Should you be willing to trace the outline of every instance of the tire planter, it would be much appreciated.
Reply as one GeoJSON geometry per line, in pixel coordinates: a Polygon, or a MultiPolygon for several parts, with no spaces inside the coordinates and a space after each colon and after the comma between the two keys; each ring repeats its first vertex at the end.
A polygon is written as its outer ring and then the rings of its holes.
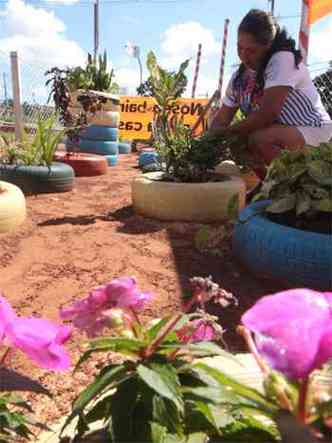
{"type": "Polygon", "coordinates": [[[118,155],[106,155],[105,157],[107,161],[109,167],[110,166],[115,166],[118,162],[118,155]]]}
{"type": "Polygon", "coordinates": [[[72,190],[75,176],[73,168],[67,164],[55,162],[49,167],[45,166],[8,165],[0,165],[0,178],[17,186],[22,190],[24,194],[62,192],[66,192],[72,190]]]}
{"type": "Polygon", "coordinates": [[[120,120],[120,114],[118,111],[114,111],[110,110],[111,111],[104,110],[106,111],[100,111],[88,117],[88,123],[91,124],[100,126],[104,126],[116,128],[119,126],[120,120]]]}
{"type": "Polygon", "coordinates": [[[223,220],[227,220],[227,207],[230,199],[235,195],[239,195],[239,208],[242,209],[245,203],[245,185],[242,179],[238,177],[228,177],[223,181],[218,182],[190,183],[168,182],[159,180],[163,174],[156,172],[152,172],[140,176],[134,179],[132,183],[132,196],[133,206],[136,212],[142,215],[162,220],[205,222],[210,222],[223,220]]]}
{"type": "Polygon", "coordinates": [[[88,139],[98,141],[111,141],[116,142],[118,139],[118,128],[105,126],[92,125],[87,127],[82,131],[80,133],[80,139],[84,139],[82,140],[88,139]]]}
{"type": "Polygon", "coordinates": [[[119,142],[119,154],[127,154],[131,153],[131,143],[129,142],[119,142]]]}
{"type": "Polygon", "coordinates": [[[17,228],[24,220],[26,216],[26,206],[24,194],[22,192],[18,187],[10,183],[0,181],[0,233],[4,233],[9,232],[17,228]]]}
{"type": "Polygon", "coordinates": [[[138,166],[141,168],[148,165],[149,164],[157,162],[159,159],[159,154],[155,151],[146,151],[141,153],[140,153],[138,161],[138,166]]]}
{"type": "Polygon", "coordinates": [[[242,173],[240,169],[234,162],[229,160],[224,160],[226,161],[221,162],[215,169],[216,172],[221,174],[230,175],[240,176],[244,181],[246,185],[246,189],[249,190],[253,189],[260,181],[260,180],[257,176],[253,171],[242,173]]]}
{"type": "Polygon", "coordinates": [[[79,143],[80,151],[82,152],[86,152],[98,154],[103,155],[117,155],[119,151],[118,146],[118,142],[110,141],[98,140],[84,139],[80,139],[79,143]]]}
{"type": "Polygon", "coordinates": [[[278,224],[269,220],[264,213],[264,210],[269,203],[268,201],[254,203],[245,208],[239,215],[239,219],[235,226],[233,237],[233,250],[236,257],[253,273],[261,277],[266,277],[304,287],[323,290],[332,290],[332,236],[313,232],[305,231],[278,224]]]}
{"type": "Polygon", "coordinates": [[[99,156],[94,154],[84,153],[79,153],[59,152],[55,152],[54,160],[70,165],[73,169],[76,177],[83,176],[96,176],[103,175],[107,173],[108,165],[107,161],[103,156],[99,156]]]}

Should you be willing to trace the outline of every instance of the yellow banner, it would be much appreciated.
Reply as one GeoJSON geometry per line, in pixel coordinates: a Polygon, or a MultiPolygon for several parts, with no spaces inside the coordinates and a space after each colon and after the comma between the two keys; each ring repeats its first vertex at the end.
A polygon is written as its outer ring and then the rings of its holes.
{"type": "MultiPolygon", "coordinates": [[[[133,96],[122,96],[120,99],[120,123],[119,127],[121,140],[128,139],[128,140],[137,139],[147,140],[151,137],[152,125],[154,114],[154,108],[156,105],[155,99],[151,97],[133,96]]],[[[180,119],[182,116],[185,124],[192,127],[208,102],[208,99],[198,99],[182,98],[177,100],[177,104],[171,108],[172,113],[178,115],[180,119]]]]}

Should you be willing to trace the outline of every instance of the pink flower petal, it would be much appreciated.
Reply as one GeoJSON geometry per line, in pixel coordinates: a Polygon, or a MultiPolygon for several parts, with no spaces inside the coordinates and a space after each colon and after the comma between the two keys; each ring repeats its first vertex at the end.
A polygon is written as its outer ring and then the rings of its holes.
{"type": "Polygon", "coordinates": [[[66,350],[62,345],[66,341],[70,338],[70,333],[68,327],[60,327],[44,319],[18,317],[6,326],[6,335],[12,346],[18,348],[41,367],[47,369],[57,371],[63,371],[68,369],[70,365],[70,360],[66,350]]]}
{"type": "Polygon", "coordinates": [[[1,294],[0,295],[0,342],[4,339],[5,333],[5,329],[8,323],[12,322],[16,317],[16,316],[15,312],[11,306],[1,294]]]}
{"type": "Polygon", "coordinates": [[[331,321],[332,313],[328,298],[322,293],[306,289],[294,289],[263,297],[250,309],[242,317],[242,323],[249,329],[257,335],[256,343],[259,351],[268,361],[274,369],[279,370],[292,378],[305,378],[316,366],[316,362],[321,360],[318,356],[320,343],[326,329],[331,321]]]}

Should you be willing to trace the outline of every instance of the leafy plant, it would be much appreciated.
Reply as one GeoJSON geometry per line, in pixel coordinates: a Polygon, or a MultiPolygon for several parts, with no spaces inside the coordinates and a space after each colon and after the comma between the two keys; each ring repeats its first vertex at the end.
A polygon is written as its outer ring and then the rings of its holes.
{"type": "Polygon", "coordinates": [[[332,143],[328,144],[322,144],[318,147],[296,152],[282,151],[280,155],[270,165],[260,193],[255,199],[271,199],[272,203],[265,209],[272,213],[279,213],[292,212],[298,217],[309,217],[314,216],[321,212],[332,213],[332,143]]]}
{"type": "Polygon", "coordinates": [[[118,93],[119,89],[118,85],[113,81],[114,75],[114,69],[108,72],[107,67],[107,55],[105,50],[103,56],[99,55],[97,60],[89,54],[86,66],[85,68],[77,67],[67,70],[66,77],[67,83],[70,91],[75,91],[80,89],[89,90],[118,93]]]}
{"type": "Polygon", "coordinates": [[[5,141],[4,150],[4,154],[2,158],[2,163],[46,166],[50,166],[53,161],[54,154],[58,144],[64,135],[64,131],[60,131],[54,128],[57,121],[57,116],[53,116],[45,120],[38,119],[36,132],[33,134],[23,131],[21,142],[9,141],[11,142],[5,141]]]}
{"type": "Polygon", "coordinates": [[[229,159],[232,155],[231,146],[239,146],[243,144],[237,136],[229,137],[217,135],[205,134],[198,137],[193,134],[191,128],[187,127],[172,111],[177,99],[181,95],[186,84],[185,70],[189,63],[189,59],[182,63],[176,73],[170,73],[158,65],[154,52],[148,53],[147,66],[150,73],[151,85],[154,96],[157,103],[153,129],[154,144],[161,157],[166,179],[184,182],[204,182],[213,179],[213,169],[223,160],[229,159]]]}
{"type": "Polygon", "coordinates": [[[92,339],[86,352],[81,356],[78,367],[94,354],[102,352],[117,358],[112,361],[107,359],[94,380],[75,400],[64,427],[77,417],[76,433],[79,437],[89,432],[89,426],[100,420],[109,442],[116,442],[189,443],[254,442],[279,441],[281,436],[286,443],[290,428],[293,441],[314,442],[308,425],[316,435],[328,437],[331,426],[331,395],[319,380],[326,380],[326,387],[332,378],[331,369],[327,363],[332,354],[330,343],[332,332],[331,325],[331,295],[303,289],[290,290],[264,297],[241,317],[242,325],[239,329],[262,372],[263,390],[259,391],[241,383],[203,358],[218,355],[240,366],[239,360],[221,347],[223,330],[214,317],[205,312],[206,303],[214,302],[226,307],[234,300],[233,296],[221,288],[209,278],[194,277],[191,281],[191,293],[184,306],[184,312],[142,324],[138,314],[151,298],[151,294],[139,292],[134,279],[120,278],[92,291],[88,297],[61,311],[61,317],[93,337],[103,333],[104,329],[111,327],[113,334],[92,339]]]}

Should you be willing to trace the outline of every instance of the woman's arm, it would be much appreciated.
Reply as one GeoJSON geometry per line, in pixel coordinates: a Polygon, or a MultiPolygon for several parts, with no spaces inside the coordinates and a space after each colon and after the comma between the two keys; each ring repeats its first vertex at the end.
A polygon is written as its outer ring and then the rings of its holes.
{"type": "Polygon", "coordinates": [[[233,107],[227,106],[223,104],[214,117],[212,122],[209,128],[209,132],[212,133],[217,133],[218,131],[222,131],[230,125],[238,109],[237,107],[233,107]]]}

